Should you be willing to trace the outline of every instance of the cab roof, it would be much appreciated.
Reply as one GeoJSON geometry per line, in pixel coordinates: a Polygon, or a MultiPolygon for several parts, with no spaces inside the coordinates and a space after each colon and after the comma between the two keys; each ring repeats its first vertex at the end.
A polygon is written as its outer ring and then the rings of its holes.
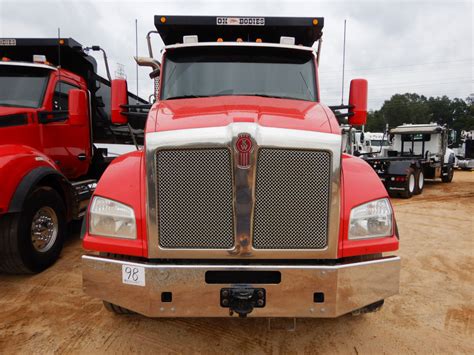
{"type": "Polygon", "coordinates": [[[238,38],[245,42],[255,42],[258,40],[267,43],[280,43],[280,37],[295,37],[295,44],[310,47],[321,38],[324,24],[324,18],[318,17],[242,17],[220,16],[177,16],[155,15],[155,25],[163,41],[166,46],[181,43],[183,42],[183,36],[187,36],[198,35],[198,42],[215,42],[219,39],[225,42],[229,41],[234,43],[238,38]]]}
{"type": "Polygon", "coordinates": [[[255,47],[278,48],[303,51],[309,52],[313,52],[314,50],[313,48],[304,46],[290,45],[271,43],[242,42],[217,42],[209,42],[189,43],[168,45],[163,48],[167,51],[170,50],[186,48],[205,47],[255,47]]]}
{"type": "Polygon", "coordinates": [[[13,61],[29,62],[33,62],[33,55],[45,55],[48,62],[56,66],[61,66],[61,67],[86,78],[92,76],[91,73],[96,73],[97,65],[95,59],[84,52],[83,47],[80,43],[71,38],[0,38],[0,58],[5,57],[13,61]]]}
{"type": "Polygon", "coordinates": [[[392,134],[409,134],[424,133],[428,134],[435,133],[439,133],[445,130],[445,127],[442,126],[435,123],[431,123],[429,124],[405,124],[394,128],[390,130],[391,135],[392,134]]]}

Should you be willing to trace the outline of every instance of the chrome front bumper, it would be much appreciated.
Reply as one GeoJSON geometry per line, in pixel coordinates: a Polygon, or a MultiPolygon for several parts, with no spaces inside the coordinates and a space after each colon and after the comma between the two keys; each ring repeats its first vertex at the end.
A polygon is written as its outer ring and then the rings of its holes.
{"type": "Polygon", "coordinates": [[[255,288],[264,288],[266,292],[266,303],[264,308],[255,308],[249,317],[336,317],[358,309],[398,293],[399,289],[400,257],[390,257],[369,261],[331,266],[314,265],[181,265],[139,263],[129,262],[93,256],[83,256],[83,284],[85,292],[89,295],[118,305],[150,317],[229,317],[229,308],[221,307],[220,300],[221,289],[242,287],[255,288]],[[206,284],[206,275],[207,271],[278,271],[281,276],[281,282],[272,284],[206,284]],[[128,266],[137,267],[144,271],[144,279],[142,285],[132,285],[123,283],[123,270],[128,266]],[[172,302],[162,302],[162,292],[172,292],[172,302]],[[315,302],[314,293],[324,293],[324,302],[315,302]]]}

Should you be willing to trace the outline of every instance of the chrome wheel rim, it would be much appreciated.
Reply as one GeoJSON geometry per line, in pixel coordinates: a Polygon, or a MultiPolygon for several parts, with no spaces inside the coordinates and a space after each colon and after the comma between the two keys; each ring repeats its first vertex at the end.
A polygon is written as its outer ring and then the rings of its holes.
{"type": "Polygon", "coordinates": [[[49,251],[53,246],[57,238],[59,229],[58,218],[55,212],[52,208],[48,207],[41,207],[36,213],[33,218],[31,226],[31,238],[32,244],[35,250],[42,253],[49,251]]]}
{"type": "Polygon", "coordinates": [[[413,174],[410,174],[409,179],[409,191],[412,192],[414,191],[415,185],[415,178],[413,174]]]}
{"type": "Polygon", "coordinates": [[[420,191],[423,189],[424,185],[424,176],[423,172],[420,171],[420,173],[418,179],[418,187],[420,191]]]}

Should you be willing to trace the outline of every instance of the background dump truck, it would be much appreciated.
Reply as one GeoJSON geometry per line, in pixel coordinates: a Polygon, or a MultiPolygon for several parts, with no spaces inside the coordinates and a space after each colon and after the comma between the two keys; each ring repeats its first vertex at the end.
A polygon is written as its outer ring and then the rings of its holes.
{"type": "Polygon", "coordinates": [[[400,196],[404,198],[409,198],[413,195],[422,193],[425,179],[435,179],[439,178],[444,182],[451,182],[453,178],[455,157],[454,151],[448,148],[448,129],[435,123],[429,124],[405,124],[390,130],[391,144],[387,152],[387,157],[378,157],[372,158],[368,157],[364,158],[374,169],[384,183],[387,190],[391,196],[400,196]]]}
{"type": "Polygon", "coordinates": [[[388,139],[388,134],[381,132],[364,132],[364,142],[363,142],[365,149],[369,156],[376,157],[381,157],[386,156],[389,148],[390,143],[388,139]]]}
{"type": "MultiPolygon", "coordinates": [[[[83,285],[87,294],[104,300],[107,308],[117,313],[136,312],[153,317],[222,317],[234,315],[264,317],[333,317],[352,312],[360,313],[379,309],[385,298],[398,293],[400,258],[387,254],[398,250],[399,240],[392,208],[386,190],[371,167],[361,159],[341,153],[341,131],[335,115],[321,100],[317,77],[320,41],[317,52],[311,46],[322,37],[323,18],[213,17],[155,16],[155,25],[166,46],[159,61],[151,58],[137,58],[138,63],[153,67],[151,77],[161,76],[157,102],[149,110],[143,150],[123,155],[112,162],[99,182],[89,209],[83,245],[90,253],[83,256],[83,285]]],[[[351,83],[348,111],[349,124],[363,125],[366,119],[367,81],[355,78],[351,83]]],[[[130,115],[122,80],[112,82],[113,121],[125,123],[130,115]]]]}
{"type": "MultiPolygon", "coordinates": [[[[58,39],[0,39],[0,272],[19,273],[39,272],[53,263],[60,254],[66,230],[66,223],[83,215],[98,179],[110,161],[106,149],[97,149],[93,142],[116,143],[130,143],[132,139],[128,127],[113,127],[110,121],[110,82],[96,74],[96,60],[84,52],[82,46],[71,38],[58,39]]],[[[131,102],[146,102],[128,93],[131,102]]]]}
{"type": "Polygon", "coordinates": [[[474,130],[469,131],[461,131],[461,143],[460,147],[452,149],[456,155],[456,164],[455,162],[456,167],[465,170],[470,170],[474,169],[474,130]]]}

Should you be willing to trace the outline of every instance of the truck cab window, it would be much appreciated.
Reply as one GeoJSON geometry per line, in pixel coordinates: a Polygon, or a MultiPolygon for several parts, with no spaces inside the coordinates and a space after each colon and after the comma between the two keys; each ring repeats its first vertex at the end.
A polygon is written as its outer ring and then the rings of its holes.
{"type": "Polygon", "coordinates": [[[79,89],[79,88],[70,84],[63,82],[59,81],[56,85],[53,98],[53,111],[69,110],[68,109],[68,94],[70,90],[75,89],[79,89]]]}
{"type": "Polygon", "coordinates": [[[236,95],[245,96],[257,96],[312,101],[317,101],[317,90],[315,76],[314,53],[307,51],[283,48],[253,48],[212,47],[204,49],[186,48],[177,49],[167,52],[164,68],[161,98],[163,100],[195,97],[226,96],[236,95]]]}
{"type": "Polygon", "coordinates": [[[42,105],[45,92],[51,70],[42,68],[14,65],[10,65],[0,62],[3,65],[0,65],[0,106],[15,107],[37,108],[42,105]]]}

